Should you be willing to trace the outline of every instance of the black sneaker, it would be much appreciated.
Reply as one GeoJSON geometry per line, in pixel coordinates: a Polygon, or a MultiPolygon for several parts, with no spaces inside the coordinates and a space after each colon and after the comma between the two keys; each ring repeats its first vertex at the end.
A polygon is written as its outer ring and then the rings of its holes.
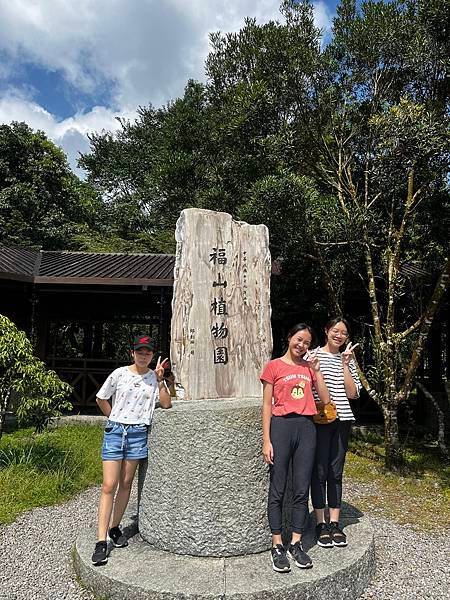
{"type": "Polygon", "coordinates": [[[347,546],[347,540],[346,536],[343,532],[339,527],[337,522],[330,522],[329,528],[332,537],[333,545],[342,547],[347,546]]]}
{"type": "Polygon", "coordinates": [[[114,546],[118,548],[127,546],[128,544],[127,538],[124,536],[122,532],[118,526],[117,526],[110,529],[109,530],[108,535],[114,546]]]}
{"type": "Polygon", "coordinates": [[[100,541],[96,543],[94,552],[92,556],[92,562],[96,565],[106,564],[108,560],[107,551],[107,541],[100,541]]]}
{"type": "Polygon", "coordinates": [[[289,557],[293,559],[296,565],[301,568],[312,568],[312,560],[304,550],[300,542],[296,542],[295,544],[290,544],[289,548],[287,553],[289,557]]]}
{"type": "Polygon", "coordinates": [[[317,543],[319,546],[329,548],[333,547],[333,540],[329,526],[325,523],[319,523],[316,527],[316,533],[317,543]]]}
{"type": "Polygon", "coordinates": [[[290,572],[290,564],[286,554],[286,550],[283,545],[277,544],[276,546],[272,547],[271,552],[271,558],[274,571],[279,572],[290,572]]]}

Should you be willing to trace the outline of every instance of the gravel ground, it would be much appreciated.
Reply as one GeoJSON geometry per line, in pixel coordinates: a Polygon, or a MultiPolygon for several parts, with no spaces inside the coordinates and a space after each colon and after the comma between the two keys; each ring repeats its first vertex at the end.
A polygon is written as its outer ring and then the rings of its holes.
{"type": "MultiPolygon", "coordinates": [[[[71,563],[71,551],[80,527],[95,522],[99,489],[93,488],[81,494],[68,503],[58,506],[35,509],[19,517],[12,525],[0,527],[0,600],[94,600],[94,596],[82,588],[74,578],[71,563]]],[[[419,533],[406,526],[401,526],[373,514],[371,519],[376,531],[377,572],[370,586],[361,597],[361,600],[409,600],[422,599],[433,600],[450,598],[449,532],[419,533]]],[[[376,486],[347,483],[345,493],[346,500],[372,492],[376,486]]]]}

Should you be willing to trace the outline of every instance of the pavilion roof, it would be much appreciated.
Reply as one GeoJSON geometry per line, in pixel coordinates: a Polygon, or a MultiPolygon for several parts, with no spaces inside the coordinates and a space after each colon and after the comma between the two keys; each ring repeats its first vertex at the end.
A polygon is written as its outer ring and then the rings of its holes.
{"type": "Polygon", "coordinates": [[[63,251],[38,251],[15,248],[0,245],[0,279],[7,279],[42,284],[54,283],[61,284],[92,285],[125,285],[172,286],[175,257],[167,254],[95,253],[63,251]]]}

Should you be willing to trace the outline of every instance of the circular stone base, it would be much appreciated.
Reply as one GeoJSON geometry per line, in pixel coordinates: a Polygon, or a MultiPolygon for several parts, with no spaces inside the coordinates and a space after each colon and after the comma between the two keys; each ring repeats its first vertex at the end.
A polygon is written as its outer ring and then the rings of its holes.
{"type": "Polygon", "coordinates": [[[299,569],[292,563],[290,573],[277,573],[272,570],[269,552],[233,557],[216,558],[184,556],[159,550],[144,542],[136,531],[136,516],[130,513],[124,522],[126,535],[131,535],[128,548],[112,549],[108,563],[102,566],[94,566],[91,561],[95,538],[95,530],[87,530],[82,532],[76,542],[74,553],[75,569],[83,584],[101,598],[115,599],[156,600],[260,600],[317,600],[329,597],[338,600],[358,598],[367,586],[375,570],[373,530],[367,518],[351,505],[343,505],[342,520],[349,545],[344,548],[320,548],[315,543],[312,517],[303,541],[304,547],[313,560],[313,569],[299,569]]]}

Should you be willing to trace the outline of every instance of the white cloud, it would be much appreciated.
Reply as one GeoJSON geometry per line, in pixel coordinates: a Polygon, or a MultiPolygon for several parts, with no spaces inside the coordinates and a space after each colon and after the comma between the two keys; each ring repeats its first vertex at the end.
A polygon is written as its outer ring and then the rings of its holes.
{"type": "MultiPolygon", "coordinates": [[[[87,152],[89,148],[88,134],[97,131],[113,131],[119,128],[119,124],[115,118],[116,113],[110,109],[98,106],[86,113],[80,113],[63,120],[57,120],[53,115],[31,100],[18,93],[13,91],[0,99],[0,123],[9,123],[13,121],[25,121],[30,127],[44,131],[55,143],[63,148],[67,155],[72,168],[78,175],[82,175],[82,171],[77,166],[77,162],[80,152],[87,152]]],[[[134,113],[125,114],[121,111],[120,115],[133,119],[134,113]]]]}
{"type": "MultiPolygon", "coordinates": [[[[158,106],[181,94],[188,78],[204,80],[204,62],[208,52],[208,34],[212,31],[235,31],[241,27],[245,16],[255,16],[260,23],[280,18],[279,0],[158,0],[41,0],[0,0],[0,50],[7,56],[0,68],[0,79],[8,80],[14,66],[28,62],[62,74],[66,81],[94,97],[96,90],[108,85],[112,91],[111,106],[94,108],[87,113],[80,113],[61,121],[37,105],[31,98],[10,90],[0,101],[0,121],[7,122],[13,119],[26,121],[30,126],[42,129],[69,154],[72,167],[78,150],[87,150],[86,132],[103,129],[115,130],[118,125],[114,118],[115,114],[132,116],[137,106],[151,103],[158,106]]],[[[316,2],[316,24],[326,31],[330,26],[330,14],[324,2],[316,2]]]]}
{"type": "Polygon", "coordinates": [[[331,30],[333,16],[334,16],[324,1],[314,2],[315,25],[320,29],[324,35],[329,34],[331,30]]]}
{"type": "MultiPolygon", "coordinates": [[[[233,31],[242,26],[245,16],[254,16],[261,22],[280,18],[279,0],[168,0],[43,0],[34,3],[28,0],[0,0],[0,46],[12,59],[29,61],[47,69],[61,71],[69,82],[86,92],[93,93],[98,85],[107,81],[116,83],[114,100],[117,107],[151,103],[158,105],[181,93],[185,82],[190,77],[203,79],[204,63],[208,50],[208,33],[216,30],[233,31]]],[[[326,29],[330,27],[330,15],[324,2],[316,2],[316,21],[319,26],[326,29]]]]}

